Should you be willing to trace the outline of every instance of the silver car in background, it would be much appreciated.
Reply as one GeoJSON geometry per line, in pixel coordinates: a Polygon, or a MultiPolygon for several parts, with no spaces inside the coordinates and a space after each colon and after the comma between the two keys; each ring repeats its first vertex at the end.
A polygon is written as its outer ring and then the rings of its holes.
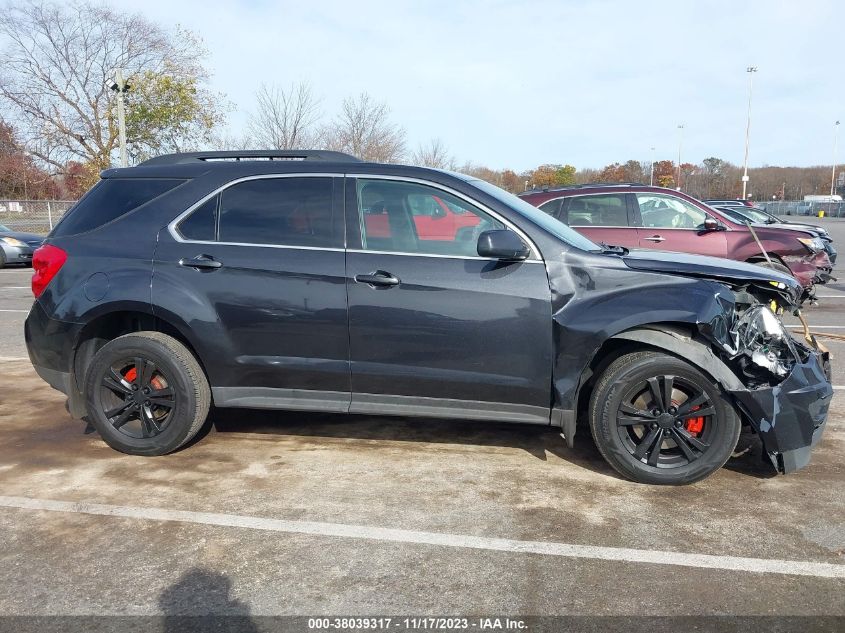
{"type": "Polygon", "coordinates": [[[9,264],[22,264],[31,265],[34,250],[42,244],[44,237],[35,234],[13,231],[8,227],[0,224],[0,269],[9,264]]]}

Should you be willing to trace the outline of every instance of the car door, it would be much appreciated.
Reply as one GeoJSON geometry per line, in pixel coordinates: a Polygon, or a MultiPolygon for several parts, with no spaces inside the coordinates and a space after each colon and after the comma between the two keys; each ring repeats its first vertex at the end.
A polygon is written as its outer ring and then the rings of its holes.
{"type": "Polygon", "coordinates": [[[641,226],[638,230],[640,247],[668,251],[672,251],[721,257],[727,257],[727,240],[724,230],[704,230],[704,223],[708,216],[706,212],[690,202],[679,197],[661,193],[642,192],[634,194],[641,226]]]}
{"type": "Polygon", "coordinates": [[[631,221],[629,195],[625,193],[598,193],[565,197],[558,211],[558,218],[566,224],[595,242],[632,248],[638,247],[639,237],[631,221]]]}
{"type": "Polygon", "coordinates": [[[477,237],[484,230],[507,227],[502,220],[460,194],[441,186],[421,181],[365,176],[347,179],[347,201],[349,328],[352,389],[351,411],[503,420],[548,423],[551,401],[552,325],[550,309],[550,291],[545,267],[536,250],[528,261],[505,262],[477,256],[477,237]],[[420,239],[413,217],[412,204],[419,206],[425,197],[437,198],[474,217],[473,222],[440,239],[420,239]],[[376,231],[371,231],[366,218],[372,206],[383,208],[388,221],[376,231]]]}
{"type": "Polygon", "coordinates": [[[212,385],[214,398],[217,405],[347,411],[350,399],[347,314],[342,203],[342,177],[285,175],[238,180],[206,198],[161,232],[154,264],[152,298],[157,310],[186,317],[212,385]]]}

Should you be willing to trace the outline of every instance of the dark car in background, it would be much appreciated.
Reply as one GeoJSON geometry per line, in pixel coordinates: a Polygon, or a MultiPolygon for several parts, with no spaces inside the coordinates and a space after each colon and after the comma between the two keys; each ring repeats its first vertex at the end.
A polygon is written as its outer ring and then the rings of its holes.
{"type": "Polygon", "coordinates": [[[21,264],[30,265],[32,261],[34,251],[42,244],[44,237],[35,234],[15,231],[4,225],[0,225],[0,269],[9,264],[21,264]]]}
{"type": "Polygon", "coordinates": [[[832,264],[836,263],[837,252],[833,244],[833,239],[825,228],[815,225],[800,223],[781,219],[763,209],[757,207],[717,206],[713,207],[729,218],[739,223],[765,225],[771,228],[783,228],[805,232],[820,239],[832,264]]]}
{"type": "Polygon", "coordinates": [[[804,232],[781,228],[758,227],[753,234],[744,223],[736,222],[700,201],[679,191],[639,184],[600,184],[530,191],[520,194],[522,198],[596,242],[634,248],[646,248],[713,256],[762,265],[794,276],[804,289],[804,298],[811,298],[815,284],[824,284],[829,280],[832,267],[822,242],[804,232]]]}
{"type": "Polygon", "coordinates": [[[734,452],[743,424],[760,434],[766,460],[783,474],[804,466],[822,434],[832,391],[825,369],[828,353],[792,338],[777,315],[798,309],[801,289],[793,277],[757,266],[712,258],[601,247],[530,204],[482,180],[433,169],[362,162],[348,155],[319,151],[205,152],[162,156],[128,169],[111,169],[58,224],[35,254],[32,288],[36,299],[24,326],[27,346],[34,368],[44,380],[67,395],[70,415],[89,420],[109,446],[132,455],[163,455],[187,444],[202,427],[211,406],[506,421],[560,427],[570,447],[582,420],[608,463],[626,477],[646,483],[681,484],[700,480],[720,468],[734,452]],[[473,220],[454,230],[422,234],[413,217],[441,202],[473,220]],[[387,219],[376,228],[365,221],[375,206],[387,219]]]}

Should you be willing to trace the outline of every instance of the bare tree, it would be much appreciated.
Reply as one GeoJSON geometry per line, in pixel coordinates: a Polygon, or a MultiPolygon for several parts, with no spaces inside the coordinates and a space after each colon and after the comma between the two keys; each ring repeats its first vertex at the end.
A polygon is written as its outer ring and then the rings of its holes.
{"type": "Polygon", "coordinates": [[[420,144],[417,149],[412,155],[411,162],[416,165],[440,169],[454,169],[455,165],[454,157],[450,155],[444,143],[438,137],[430,140],[427,144],[420,144]]]}
{"type": "Polygon", "coordinates": [[[257,111],[249,117],[248,127],[251,135],[255,142],[262,147],[276,149],[301,149],[313,146],[317,139],[316,125],[320,117],[319,100],[314,96],[310,86],[306,81],[290,85],[287,89],[274,85],[262,84],[256,94],[257,111]]]}
{"type": "MultiPolygon", "coordinates": [[[[71,159],[99,169],[109,166],[118,141],[114,94],[111,89],[115,70],[121,68],[130,79],[168,76],[171,81],[168,98],[180,84],[183,92],[208,97],[189,103],[176,121],[161,99],[149,108],[150,124],[164,137],[179,128],[181,135],[201,127],[205,133],[219,120],[214,99],[197,84],[207,78],[200,62],[205,53],[198,39],[186,31],[170,32],[136,14],[127,14],[87,0],[77,0],[68,4],[25,0],[3,7],[0,17],[0,34],[7,44],[0,53],[0,101],[21,133],[23,143],[32,154],[43,162],[60,169],[71,159]],[[186,126],[182,116],[192,117],[199,127],[186,126]]],[[[135,111],[134,123],[143,113],[135,111]]],[[[151,138],[143,142],[149,147],[151,138]]]]}
{"type": "Polygon", "coordinates": [[[216,151],[238,151],[255,149],[259,149],[258,143],[247,133],[240,135],[232,133],[230,130],[225,130],[216,134],[210,139],[209,148],[216,151]]]}
{"type": "Polygon", "coordinates": [[[322,142],[327,148],[350,153],[363,160],[387,163],[400,161],[406,154],[405,129],[389,121],[389,110],[385,102],[375,102],[367,93],[362,93],[357,97],[344,99],[340,113],[333,122],[322,131],[322,142]]]}

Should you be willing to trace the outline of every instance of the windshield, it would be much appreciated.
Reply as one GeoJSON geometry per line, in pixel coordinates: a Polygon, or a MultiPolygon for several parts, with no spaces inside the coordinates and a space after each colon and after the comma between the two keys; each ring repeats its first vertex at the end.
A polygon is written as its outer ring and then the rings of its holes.
{"type": "Polygon", "coordinates": [[[11,229],[4,225],[0,225],[0,231],[7,232],[11,232],[11,229]]]}
{"type": "Polygon", "coordinates": [[[757,210],[750,208],[742,209],[742,213],[752,220],[753,222],[762,223],[771,223],[771,217],[767,213],[757,210]]]}
{"type": "Polygon", "coordinates": [[[474,179],[469,181],[483,191],[505,204],[554,236],[579,249],[587,251],[599,251],[600,247],[568,226],[553,218],[536,207],[496,186],[480,179],[474,179]]]}

